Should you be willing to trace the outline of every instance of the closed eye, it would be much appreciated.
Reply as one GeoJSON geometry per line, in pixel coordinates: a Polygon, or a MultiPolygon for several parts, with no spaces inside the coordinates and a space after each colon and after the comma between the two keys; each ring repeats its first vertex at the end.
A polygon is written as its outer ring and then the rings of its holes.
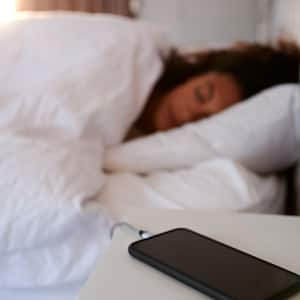
{"type": "Polygon", "coordinates": [[[207,83],[204,87],[202,86],[196,86],[194,89],[194,93],[196,100],[200,102],[201,103],[205,103],[209,101],[213,98],[214,91],[214,87],[213,83],[209,82],[207,82],[207,83]]]}

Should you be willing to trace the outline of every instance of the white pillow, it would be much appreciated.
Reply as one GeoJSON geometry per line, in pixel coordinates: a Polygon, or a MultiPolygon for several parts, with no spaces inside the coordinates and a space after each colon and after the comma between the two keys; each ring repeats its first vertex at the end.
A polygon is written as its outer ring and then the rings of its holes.
{"type": "Polygon", "coordinates": [[[285,168],[299,160],[300,154],[300,86],[293,84],[276,87],[265,91],[223,112],[205,120],[201,120],[176,129],[131,141],[122,145],[106,149],[104,164],[106,169],[114,171],[129,171],[147,173],[164,169],[173,170],[190,167],[202,161],[220,157],[238,161],[251,170],[258,172],[274,172],[285,168]]]}

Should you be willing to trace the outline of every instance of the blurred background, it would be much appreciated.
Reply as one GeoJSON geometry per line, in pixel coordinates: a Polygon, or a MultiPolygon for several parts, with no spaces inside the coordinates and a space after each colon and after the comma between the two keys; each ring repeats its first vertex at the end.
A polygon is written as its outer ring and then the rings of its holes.
{"type": "Polygon", "coordinates": [[[169,34],[171,41],[178,46],[189,47],[225,46],[238,40],[267,42],[275,40],[279,34],[293,39],[293,30],[298,37],[300,25],[300,0],[178,0],[0,0],[0,20],[9,20],[16,11],[45,11],[56,10],[79,11],[94,13],[100,12],[118,14],[155,22],[164,28],[169,34]]]}

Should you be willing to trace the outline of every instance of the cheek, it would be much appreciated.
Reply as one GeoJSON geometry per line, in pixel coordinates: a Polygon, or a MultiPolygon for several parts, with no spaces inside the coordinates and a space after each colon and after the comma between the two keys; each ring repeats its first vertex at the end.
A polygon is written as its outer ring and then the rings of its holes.
{"type": "Polygon", "coordinates": [[[243,94],[242,90],[239,85],[236,84],[232,82],[231,83],[227,85],[227,89],[226,87],[223,88],[224,100],[224,104],[228,106],[232,105],[242,100],[243,96],[243,94]]]}
{"type": "Polygon", "coordinates": [[[171,129],[178,126],[182,124],[182,119],[186,117],[183,116],[184,111],[185,111],[183,106],[182,105],[182,101],[176,97],[166,97],[161,103],[161,104],[158,109],[155,116],[155,126],[157,130],[166,130],[171,129]]]}
{"type": "Polygon", "coordinates": [[[212,101],[215,107],[215,109],[220,111],[229,107],[241,101],[242,97],[240,91],[233,87],[231,88],[221,89],[216,93],[216,97],[215,101],[212,101]]]}
{"type": "Polygon", "coordinates": [[[155,130],[156,131],[167,130],[169,126],[170,120],[168,110],[168,101],[169,103],[168,97],[165,97],[161,98],[160,102],[157,107],[154,114],[153,115],[153,126],[155,130]]]}
{"type": "Polygon", "coordinates": [[[179,108],[180,110],[180,103],[183,102],[179,100],[182,100],[178,97],[179,95],[175,93],[171,93],[162,98],[162,99],[158,109],[158,114],[163,115],[167,118],[172,111],[177,111],[179,108]]]}
{"type": "Polygon", "coordinates": [[[157,130],[164,130],[171,129],[193,120],[195,114],[198,110],[194,102],[193,94],[191,95],[190,89],[184,88],[178,88],[161,98],[155,114],[154,123],[157,130]]]}

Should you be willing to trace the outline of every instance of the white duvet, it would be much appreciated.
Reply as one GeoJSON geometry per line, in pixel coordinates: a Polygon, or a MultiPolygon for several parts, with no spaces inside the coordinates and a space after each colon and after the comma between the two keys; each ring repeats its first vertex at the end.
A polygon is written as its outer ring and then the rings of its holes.
{"type": "Polygon", "coordinates": [[[193,208],[204,210],[242,211],[274,213],[282,211],[285,188],[281,177],[266,174],[286,167],[299,158],[299,136],[295,135],[299,113],[298,88],[292,85],[265,92],[252,100],[204,122],[199,122],[165,133],[122,144],[122,139],[142,109],[149,93],[162,70],[161,53],[169,49],[160,31],[147,24],[109,16],[65,15],[43,15],[25,17],[9,25],[1,25],[0,32],[0,186],[1,200],[0,223],[0,287],[20,288],[59,285],[84,280],[92,269],[96,260],[109,243],[109,229],[112,223],[120,217],[125,209],[132,207],[193,208]]]}

